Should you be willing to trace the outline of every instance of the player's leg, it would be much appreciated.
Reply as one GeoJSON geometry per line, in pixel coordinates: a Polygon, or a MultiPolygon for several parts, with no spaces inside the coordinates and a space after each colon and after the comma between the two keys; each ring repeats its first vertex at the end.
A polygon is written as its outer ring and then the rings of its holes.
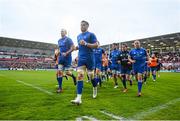
{"type": "Polygon", "coordinates": [[[154,67],[152,74],[153,72],[153,81],[156,81],[156,67],[154,67]]]}
{"type": "Polygon", "coordinates": [[[106,79],[106,77],[105,74],[106,76],[105,71],[105,66],[103,66],[102,69],[102,81],[105,81],[106,79]]]}
{"type": "Polygon", "coordinates": [[[96,72],[95,72],[97,80],[98,84],[99,82],[100,88],[102,84],[101,71],[101,67],[102,67],[101,63],[99,63],[96,68],[96,72]]]}
{"type": "Polygon", "coordinates": [[[130,82],[130,86],[132,86],[133,80],[132,73],[134,72],[130,69],[129,68],[128,73],[127,80],[130,82]]]}
{"type": "Polygon", "coordinates": [[[138,96],[141,96],[142,84],[142,73],[138,73],[138,96]]]}
{"type": "Polygon", "coordinates": [[[107,66],[105,68],[105,73],[107,81],[109,80],[108,70],[109,70],[107,66]]]}
{"type": "Polygon", "coordinates": [[[62,64],[59,64],[58,67],[58,72],[57,76],[58,74],[57,79],[59,87],[57,91],[57,93],[61,93],[62,92],[62,88],[63,74],[63,68],[64,68],[62,64]]]}
{"type": "Polygon", "coordinates": [[[140,67],[142,66],[135,65],[137,66],[133,66],[133,71],[135,75],[136,73],[136,78],[138,79],[136,79],[138,82],[137,87],[138,85],[138,95],[136,96],[140,97],[141,96],[142,84],[142,75],[144,72],[144,66],[140,67]]]}
{"type": "Polygon", "coordinates": [[[117,65],[117,69],[116,67],[117,73],[117,77],[122,81],[121,71],[122,69],[121,70],[121,65],[117,65]]]}
{"type": "Polygon", "coordinates": [[[145,71],[143,75],[143,80],[144,84],[146,84],[147,78],[147,71],[145,71]]]}
{"type": "Polygon", "coordinates": [[[132,86],[132,82],[130,72],[129,70],[129,73],[126,73],[126,81],[129,81],[130,85],[131,86],[132,86]]]}
{"type": "Polygon", "coordinates": [[[70,66],[71,68],[71,64],[72,60],[71,58],[67,58],[66,62],[65,60],[65,65],[66,75],[70,76],[71,77],[72,77],[74,84],[75,86],[76,84],[76,78],[74,74],[72,72],[70,66]]]}
{"type": "Polygon", "coordinates": [[[93,88],[93,98],[96,98],[97,96],[97,80],[94,75],[94,70],[88,70],[88,74],[92,84],[93,88]]]}
{"type": "Polygon", "coordinates": [[[151,77],[150,76],[150,73],[151,69],[148,65],[147,70],[147,78],[151,77]]]}
{"type": "Polygon", "coordinates": [[[71,100],[71,103],[78,104],[78,105],[82,103],[81,97],[82,97],[83,84],[84,74],[85,70],[86,72],[86,66],[79,66],[77,70],[78,75],[77,76],[77,90],[76,88],[77,92],[77,98],[76,96],[75,100],[71,100]]]}
{"type": "Polygon", "coordinates": [[[114,88],[118,88],[117,77],[117,72],[114,68],[112,71],[113,81],[114,79],[114,86],[115,84],[114,88]]]}
{"type": "MultiPolygon", "coordinates": [[[[56,79],[58,83],[58,64],[55,65],[56,73],[56,79]]],[[[58,86],[57,89],[59,89],[59,85],[56,86],[58,86]]]]}
{"type": "Polygon", "coordinates": [[[154,82],[156,77],[155,74],[155,68],[153,67],[151,67],[152,78],[154,82]]]}
{"type": "Polygon", "coordinates": [[[89,78],[88,74],[86,74],[87,78],[87,81],[85,82],[90,82],[90,78],[89,78]]]}
{"type": "Polygon", "coordinates": [[[72,73],[73,72],[68,69],[64,69],[66,70],[66,75],[70,76],[71,77],[72,77],[74,85],[76,85],[77,81],[76,83],[76,76],[72,73]]]}
{"type": "Polygon", "coordinates": [[[157,74],[159,78],[160,76],[160,71],[161,67],[159,66],[157,66],[157,74]]]}
{"type": "Polygon", "coordinates": [[[65,79],[68,80],[68,78],[66,74],[67,73],[63,74],[63,77],[67,78],[65,79]]]}
{"type": "Polygon", "coordinates": [[[148,68],[146,64],[145,67],[144,71],[145,69],[143,76],[143,83],[146,84],[147,76],[147,72],[148,68]]]}
{"type": "Polygon", "coordinates": [[[124,89],[123,87],[123,92],[126,92],[127,91],[126,82],[126,72],[125,67],[121,67],[121,75],[122,81],[121,79],[124,89]]]}

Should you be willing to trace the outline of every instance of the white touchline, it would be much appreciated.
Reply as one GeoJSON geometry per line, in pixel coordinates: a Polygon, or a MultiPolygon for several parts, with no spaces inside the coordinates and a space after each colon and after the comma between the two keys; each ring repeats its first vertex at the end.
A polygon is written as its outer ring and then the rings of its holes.
{"type": "Polygon", "coordinates": [[[18,82],[23,84],[27,86],[29,86],[33,88],[43,92],[50,95],[53,95],[53,93],[48,91],[41,88],[28,83],[18,80],[15,80],[18,82]]]}
{"type": "Polygon", "coordinates": [[[156,112],[163,109],[168,108],[168,106],[176,103],[180,101],[180,98],[176,98],[176,99],[170,101],[162,105],[157,106],[150,109],[149,110],[138,113],[131,117],[130,119],[137,119],[135,120],[140,119],[141,119],[156,112]]]}
{"type": "Polygon", "coordinates": [[[115,119],[120,120],[128,120],[126,118],[119,116],[117,116],[111,113],[109,113],[105,111],[99,111],[102,113],[115,119]]]}
{"type": "Polygon", "coordinates": [[[109,113],[105,111],[99,111],[102,113],[115,119],[120,120],[136,120],[145,118],[145,117],[154,113],[158,111],[163,109],[168,108],[168,106],[176,103],[180,101],[180,98],[178,98],[173,100],[172,100],[162,105],[157,106],[150,109],[146,111],[140,112],[131,117],[127,118],[126,118],[112,114],[113,113],[109,113]]]}
{"type": "Polygon", "coordinates": [[[95,118],[90,116],[82,116],[77,118],[76,117],[76,121],[83,121],[83,117],[84,119],[88,119],[92,121],[100,121],[95,118]]]}

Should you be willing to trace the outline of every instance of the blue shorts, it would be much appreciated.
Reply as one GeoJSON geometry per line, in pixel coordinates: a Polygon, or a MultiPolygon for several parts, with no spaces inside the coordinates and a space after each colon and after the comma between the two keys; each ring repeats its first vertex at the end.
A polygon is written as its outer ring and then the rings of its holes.
{"type": "Polygon", "coordinates": [[[62,70],[63,70],[67,69],[71,67],[72,57],[64,57],[60,56],[59,58],[58,65],[62,65],[61,69],[58,67],[58,69],[62,70]]]}
{"type": "Polygon", "coordinates": [[[87,59],[83,58],[83,59],[80,57],[79,56],[78,63],[78,67],[83,66],[87,66],[85,67],[89,70],[94,70],[95,69],[94,62],[95,64],[93,57],[85,58],[87,59]]]}
{"type": "Polygon", "coordinates": [[[102,66],[102,71],[104,72],[108,70],[108,66],[102,66]]]}
{"type": "Polygon", "coordinates": [[[101,72],[102,68],[102,62],[95,62],[95,68],[99,69],[101,72]]]}
{"type": "Polygon", "coordinates": [[[121,74],[122,67],[119,63],[118,66],[118,73],[121,74]]]}
{"type": "Polygon", "coordinates": [[[133,65],[133,70],[135,74],[139,73],[143,74],[145,70],[145,64],[142,64],[138,65],[133,65]]]}
{"type": "Polygon", "coordinates": [[[119,71],[119,65],[117,64],[111,64],[111,70],[114,70],[119,71]]]}
{"type": "Polygon", "coordinates": [[[145,64],[144,69],[144,71],[148,71],[148,67],[147,64],[145,64]]]}
{"type": "Polygon", "coordinates": [[[131,71],[129,68],[122,66],[121,67],[121,74],[126,74],[130,75],[131,71]]]}
{"type": "Polygon", "coordinates": [[[151,72],[157,71],[157,67],[151,67],[151,72]]]}
{"type": "Polygon", "coordinates": [[[119,67],[120,69],[119,64],[111,64],[111,69],[113,74],[119,74],[120,70],[119,67]]]}

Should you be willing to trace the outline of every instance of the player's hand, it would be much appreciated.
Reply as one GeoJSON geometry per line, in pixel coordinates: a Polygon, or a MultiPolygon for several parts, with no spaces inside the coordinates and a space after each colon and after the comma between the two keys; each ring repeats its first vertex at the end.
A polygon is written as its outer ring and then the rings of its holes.
{"type": "Polygon", "coordinates": [[[86,45],[87,44],[84,40],[80,40],[79,44],[82,45],[86,45]]]}
{"type": "Polygon", "coordinates": [[[131,63],[132,62],[128,62],[129,66],[131,63]]]}
{"type": "Polygon", "coordinates": [[[75,49],[73,50],[78,50],[78,46],[77,46],[73,48],[75,49]]]}
{"type": "Polygon", "coordinates": [[[134,63],[137,61],[133,60],[130,62],[134,63]]]}
{"type": "Polygon", "coordinates": [[[151,64],[151,62],[150,61],[146,61],[147,64],[151,64]]]}
{"type": "Polygon", "coordinates": [[[63,56],[67,56],[67,53],[62,53],[63,56]]]}
{"type": "Polygon", "coordinates": [[[117,61],[119,65],[121,62],[121,61],[117,61]]]}

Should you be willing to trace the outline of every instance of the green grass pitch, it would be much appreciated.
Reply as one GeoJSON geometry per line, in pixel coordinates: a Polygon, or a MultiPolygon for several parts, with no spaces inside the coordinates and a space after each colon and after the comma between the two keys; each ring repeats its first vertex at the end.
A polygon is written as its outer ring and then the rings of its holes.
{"type": "Polygon", "coordinates": [[[143,96],[141,97],[136,97],[137,91],[137,83],[134,81],[133,87],[130,87],[128,82],[128,92],[124,93],[121,91],[122,87],[122,83],[118,80],[119,84],[119,88],[115,89],[113,87],[113,81],[111,80],[103,83],[102,87],[98,87],[98,96],[96,99],[92,99],[92,88],[91,84],[84,81],[84,85],[82,99],[83,103],[79,106],[71,104],[70,100],[74,99],[76,95],[76,88],[73,84],[73,82],[69,76],[69,80],[64,79],[63,84],[63,93],[59,94],[55,93],[55,86],[57,83],[55,75],[56,71],[0,71],[0,120],[67,120],[75,120],[79,118],[84,119],[89,119],[85,117],[85,116],[99,120],[115,120],[119,117],[123,117],[125,119],[139,119],[176,120],[180,120],[180,73],[161,73],[161,77],[156,79],[158,80],[154,83],[150,77],[147,81],[147,84],[143,86],[142,92],[143,96]],[[104,114],[103,111],[111,115],[104,114]],[[21,83],[16,80],[18,80],[24,83],[21,83]]]}

